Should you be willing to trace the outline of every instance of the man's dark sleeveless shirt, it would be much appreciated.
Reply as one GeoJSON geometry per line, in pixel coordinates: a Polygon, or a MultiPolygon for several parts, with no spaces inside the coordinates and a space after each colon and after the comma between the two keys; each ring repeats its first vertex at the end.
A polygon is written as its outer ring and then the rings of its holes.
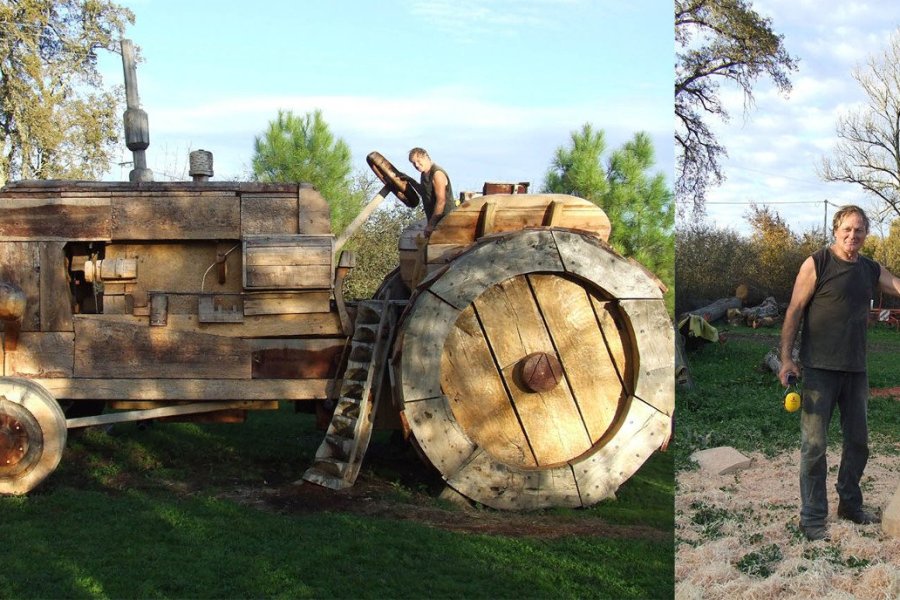
{"type": "Polygon", "coordinates": [[[804,312],[801,340],[800,359],[804,366],[821,369],[857,372],[866,372],[866,338],[868,311],[880,274],[880,267],[877,262],[860,255],[856,262],[847,262],[835,256],[830,248],[823,248],[812,255],[815,267],[816,280],[814,293],[804,312]]]}
{"type": "Polygon", "coordinates": [[[430,220],[434,212],[435,204],[436,200],[434,192],[433,180],[436,172],[441,171],[447,178],[447,183],[445,191],[445,204],[441,218],[451,212],[455,207],[455,201],[449,176],[446,171],[439,166],[433,163],[429,170],[421,174],[422,198],[422,205],[427,218],[430,220]]]}

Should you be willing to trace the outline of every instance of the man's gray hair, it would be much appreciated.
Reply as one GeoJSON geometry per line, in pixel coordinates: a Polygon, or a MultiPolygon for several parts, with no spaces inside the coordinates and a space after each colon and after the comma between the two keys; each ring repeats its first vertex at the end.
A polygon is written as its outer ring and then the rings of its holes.
{"type": "Polygon", "coordinates": [[[855,205],[846,205],[839,208],[833,217],[832,228],[832,233],[836,234],[838,228],[844,219],[851,214],[858,214],[863,221],[866,233],[868,233],[870,224],[868,218],[863,209],[855,205]]]}

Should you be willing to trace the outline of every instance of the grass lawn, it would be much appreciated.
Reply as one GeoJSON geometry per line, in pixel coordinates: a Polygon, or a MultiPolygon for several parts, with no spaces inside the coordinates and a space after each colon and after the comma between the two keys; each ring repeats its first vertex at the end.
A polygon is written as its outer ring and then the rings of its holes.
{"type": "MultiPolygon", "coordinates": [[[[777,342],[780,330],[775,328],[722,327],[728,340],[721,344],[705,344],[687,356],[695,387],[691,390],[678,389],[676,395],[675,465],[676,469],[693,468],[689,456],[695,450],[726,445],[747,451],[758,451],[770,456],[778,452],[799,447],[799,413],[787,413],[782,405],[784,389],[775,375],[762,366],[762,358],[777,342]]],[[[870,388],[900,387],[900,359],[900,335],[893,329],[874,325],[869,331],[868,363],[870,388]]],[[[896,441],[900,436],[900,413],[893,398],[872,398],[869,402],[870,445],[873,453],[899,453],[896,441]]],[[[829,435],[831,441],[838,444],[840,437],[838,419],[836,414],[829,435]]]]}
{"type": "Polygon", "coordinates": [[[141,430],[134,424],[118,425],[110,434],[96,429],[71,436],[60,468],[27,497],[0,498],[4,518],[0,548],[0,598],[232,598],[255,597],[326,598],[420,598],[424,597],[507,598],[671,598],[673,591],[673,454],[657,453],[619,490],[618,497],[588,509],[506,513],[480,508],[459,508],[437,498],[435,477],[408,452],[388,452],[387,436],[379,436],[356,487],[340,492],[294,483],[309,464],[323,433],[314,429],[311,417],[284,406],[280,411],[254,413],[241,425],[158,423],[141,430]]]}

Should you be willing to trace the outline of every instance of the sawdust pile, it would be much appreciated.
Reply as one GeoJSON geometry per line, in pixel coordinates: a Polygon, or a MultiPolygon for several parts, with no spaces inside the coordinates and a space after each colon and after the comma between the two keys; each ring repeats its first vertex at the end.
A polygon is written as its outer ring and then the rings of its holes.
{"type": "MultiPolygon", "coordinates": [[[[885,535],[879,525],[860,526],[835,517],[838,497],[834,489],[839,453],[838,449],[828,452],[829,521],[830,541],[808,542],[799,529],[799,450],[773,459],[753,453],[753,464],[749,469],[729,475],[713,476],[697,471],[678,473],[676,492],[676,600],[688,600],[794,598],[839,599],[900,599],[900,539],[885,535]]],[[[884,510],[900,483],[900,463],[895,456],[879,457],[876,451],[870,458],[862,483],[865,506],[871,509],[884,510]]]]}

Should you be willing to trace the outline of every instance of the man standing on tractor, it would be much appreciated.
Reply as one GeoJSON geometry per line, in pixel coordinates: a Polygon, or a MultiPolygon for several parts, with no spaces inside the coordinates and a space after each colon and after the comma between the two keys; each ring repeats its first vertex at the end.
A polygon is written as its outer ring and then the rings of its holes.
{"type": "Polygon", "coordinates": [[[869,455],[867,420],[868,381],[866,367],[866,336],[870,303],[876,289],[900,297],[900,280],[877,262],[859,254],[869,230],[869,221],[863,210],[856,206],[849,205],[840,208],[833,217],[834,242],[806,259],[800,267],[782,328],[780,350],[782,365],[779,375],[782,385],[788,385],[788,376],[798,376],[800,371],[792,356],[794,340],[802,324],[800,351],[803,385],[801,411],[800,518],[801,528],[808,540],[828,539],[827,527],[826,464],[827,431],[835,405],[839,408],[843,447],[836,487],[839,498],[837,517],[859,524],[878,523],[881,517],[864,510],[860,482],[869,455]]]}
{"type": "Polygon", "coordinates": [[[455,208],[455,203],[451,183],[445,170],[433,162],[427,151],[420,147],[416,147],[409,151],[408,159],[421,175],[420,182],[418,188],[427,220],[425,235],[429,236],[438,222],[455,208]]]}

